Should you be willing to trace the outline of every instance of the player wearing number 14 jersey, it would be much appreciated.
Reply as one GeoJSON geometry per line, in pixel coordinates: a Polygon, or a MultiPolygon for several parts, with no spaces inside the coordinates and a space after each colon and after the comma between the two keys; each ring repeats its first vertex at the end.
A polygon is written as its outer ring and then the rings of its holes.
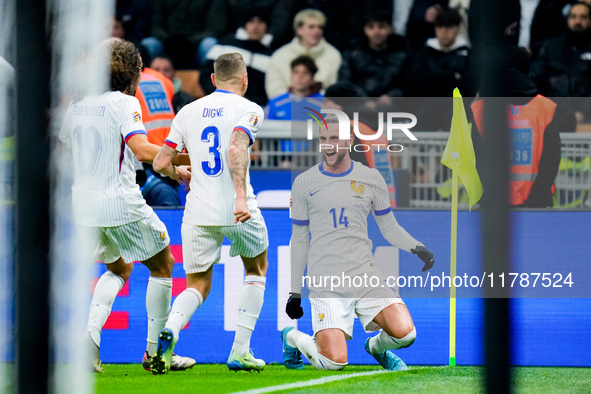
{"type": "Polygon", "coordinates": [[[152,370],[165,374],[170,368],[170,356],[178,339],[180,330],[187,324],[192,315],[208,296],[212,282],[213,264],[219,263],[223,238],[227,236],[231,241],[230,256],[241,256],[246,273],[240,297],[238,319],[234,343],[226,365],[232,370],[262,370],[265,365],[264,361],[254,358],[249,348],[251,336],[262,307],[266,280],[268,238],[265,223],[256,203],[249,179],[250,147],[254,142],[258,127],[263,119],[263,109],[243,97],[248,86],[248,78],[245,64],[241,55],[235,52],[219,56],[214,63],[212,82],[218,90],[184,107],[176,116],[169,135],[154,162],[154,169],[168,176],[173,169],[170,163],[177,153],[187,148],[192,166],[192,177],[181,230],[183,247],[184,268],[187,276],[187,289],[177,297],[173,305],[170,317],[160,334],[157,352],[153,358],[152,370]]]}
{"type": "MultiPolygon", "coordinates": [[[[152,162],[160,147],[149,143],[141,117],[139,101],[133,96],[138,85],[141,71],[141,59],[138,51],[133,44],[125,41],[116,41],[103,44],[103,49],[107,49],[110,60],[110,91],[74,102],[69,106],[59,137],[64,143],[72,148],[74,159],[75,181],[72,187],[74,215],[79,231],[92,249],[94,256],[106,264],[107,270],[100,278],[94,289],[85,339],[92,355],[92,365],[95,371],[102,372],[99,352],[102,329],[110,313],[113,302],[132,272],[134,261],[140,261],[149,268],[150,272],[146,294],[146,306],[148,317],[148,333],[146,355],[152,354],[156,348],[158,334],[167,319],[172,295],[172,271],[174,260],[169,247],[169,237],[165,226],[154,212],[145,202],[135,181],[135,172],[132,160],[134,153],[140,161],[152,162]]],[[[175,369],[185,369],[195,364],[195,360],[184,357],[175,356],[175,369]]],[[[174,179],[190,180],[190,172],[184,167],[179,167],[170,175],[174,179]]]]}
{"type": "Polygon", "coordinates": [[[325,161],[295,178],[292,189],[291,294],[286,307],[287,314],[293,319],[298,319],[303,315],[300,296],[304,269],[307,263],[312,313],[313,337],[288,326],[282,331],[285,367],[292,369],[303,369],[302,354],[318,369],[341,370],[347,363],[347,339],[352,339],[354,316],[358,317],[367,333],[382,329],[378,335],[366,340],[365,349],[385,368],[391,370],[406,370],[404,362],[389,350],[410,346],[414,341],[416,333],[410,313],[397,293],[384,285],[372,256],[372,243],[368,237],[367,218],[371,211],[385,239],[393,245],[418,255],[425,263],[423,271],[432,267],[434,262],[432,253],[403,229],[397,222],[392,212],[386,183],[378,171],[351,160],[349,150],[353,141],[353,133],[348,140],[339,140],[339,126],[337,117],[327,116],[326,127],[320,131],[320,146],[325,161]],[[376,282],[362,282],[363,277],[377,278],[376,282]],[[342,281],[335,287],[334,277],[342,281]],[[323,278],[329,278],[328,284],[323,278]]]}

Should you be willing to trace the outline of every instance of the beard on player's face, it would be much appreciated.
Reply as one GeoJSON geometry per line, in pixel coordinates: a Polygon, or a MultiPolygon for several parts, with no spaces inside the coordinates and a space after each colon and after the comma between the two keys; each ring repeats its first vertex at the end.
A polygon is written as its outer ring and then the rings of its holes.
{"type": "Polygon", "coordinates": [[[348,153],[348,148],[344,146],[340,146],[340,144],[335,144],[332,148],[324,150],[322,152],[326,165],[330,167],[338,167],[344,160],[348,153]]]}

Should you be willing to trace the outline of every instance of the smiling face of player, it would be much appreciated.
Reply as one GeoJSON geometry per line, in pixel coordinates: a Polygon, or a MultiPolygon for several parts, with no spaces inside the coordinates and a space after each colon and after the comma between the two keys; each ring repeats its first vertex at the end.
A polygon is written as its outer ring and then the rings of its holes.
{"type": "Polygon", "coordinates": [[[323,169],[328,172],[333,173],[342,173],[348,171],[351,165],[351,161],[349,153],[349,149],[353,142],[353,135],[351,134],[349,140],[339,140],[339,124],[335,122],[330,122],[327,129],[321,128],[319,140],[321,148],[321,152],[324,158],[323,169]]]}

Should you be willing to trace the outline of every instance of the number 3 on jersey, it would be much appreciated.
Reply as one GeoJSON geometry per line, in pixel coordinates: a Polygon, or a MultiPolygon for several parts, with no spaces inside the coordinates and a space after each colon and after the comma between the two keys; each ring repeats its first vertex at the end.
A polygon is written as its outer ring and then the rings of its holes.
{"type": "Polygon", "coordinates": [[[344,212],[345,208],[341,208],[338,224],[337,226],[337,219],[336,208],[329,210],[333,217],[333,220],[334,228],[336,228],[340,226],[348,227],[349,222],[347,216],[344,216],[344,212]]]}
{"type": "Polygon", "coordinates": [[[201,136],[203,142],[211,144],[209,147],[209,154],[213,156],[213,164],[211,160],[206,161],[202,161],[202,168],[205,174],[209,176],[216,177],[222,173],[223,169],[223,164],[221,155],[220,150],[220,145],[219,130],[213,126],[209,126],[204,129],[201,136]]]}

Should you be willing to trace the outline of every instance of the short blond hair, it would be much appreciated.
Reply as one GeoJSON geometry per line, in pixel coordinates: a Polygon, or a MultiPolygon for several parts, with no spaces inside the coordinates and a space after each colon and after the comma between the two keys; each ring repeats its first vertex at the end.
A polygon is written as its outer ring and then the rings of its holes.
{"type": "Polygon", "coordinates": [[[246,72],[246,66],[243,58],[240,53],[235,52],[233,53],[228,53],[220,55],[214,62],[214,72],[216,81],[231,83],[237,83],[246,72]]]}
{"type": "Polygon", "coordinates": [[[295,32],[297,29],[305,24],[308,20],[312,19],[318,21],[323,28],[326,23],[326,17],[324,13],[318,10],[314,9],[305,9],[298,12],[295,16],[293,22],[293,28],[295,32]]]}

